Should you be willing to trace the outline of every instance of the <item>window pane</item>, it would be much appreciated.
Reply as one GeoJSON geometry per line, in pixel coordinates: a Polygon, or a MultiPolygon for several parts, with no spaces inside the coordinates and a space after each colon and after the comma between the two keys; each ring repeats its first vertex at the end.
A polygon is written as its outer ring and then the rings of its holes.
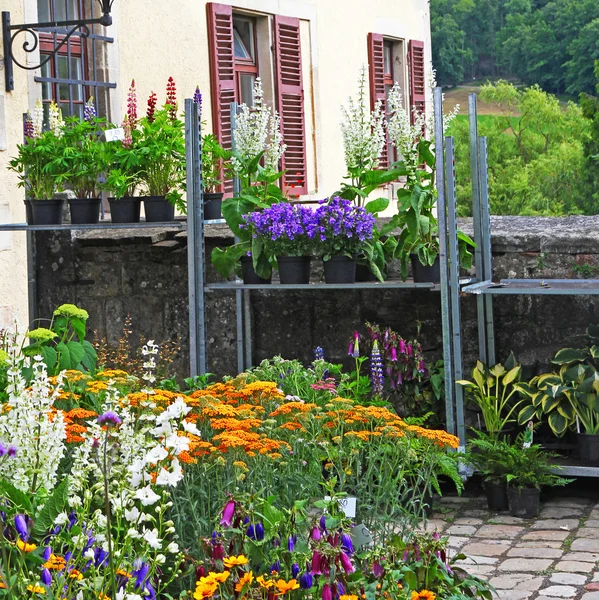
{"type": "Polygon", "coordinates": [[[38,0],[37,2],[38,12],[38,16],[39,22],[47,22],[51,20],[50,4],[51,0],[38,0]]]}
{"type": "Polygon", "coordinates": [[[72,111],[70,110],[70,106],[68,102],[64,103],[60,103],[60,107],[62,114],[63,118],[66,118],[70,116],[76,116],[83,120],[84,106],[81,104],[72,104],[72,111]]]}
{"type": "Polygon", "coordinates": [[[247,60],[254,60],[255,56],[254,39],[254,31],[253,22],[250,20],[235,18],[233,19],[234,33],[234,43],[235,57],[247,60]]]}
{"type": "Polygon", "coordinates": [[[256,77],[252,74],[246,73],[240,73],[239,77],[239,81],[240,101],[250,107],[253,107],[253,89],[256,77]]]}
{"type": "Polygon", "coordinates": [[[79,0],[54,0],[55,4],[55,20],[59,21],[64,20],[72,20],[80,18],[79,11],[79,0]]]}
{"type": "MultiPolygon", "coordinates": [[[[71,57],[71,69],[68,68],[69,62],[67,56],[58,56],[58,77],[62,79],[74,79],[78,80],[82,79],[82,63],[80,57],[71,57]]],[[[83,101],[83,89],[81,85],[70,84],[61,84],[58,86],[59,92],[59,100],[64,101],[69,101],[69,87],[72,89],[72,101],[83,101]]]]}
{"type": "MultiPolygon", "coordinates": [[[[50,101],[52,98],[52,84],[48,82],[42,82],[42,101],[50,101]]],[[[52,71],[50,62],[48,62],[41,67],[41,76],[49,78],[52,77],[52,71]]]]}
{"type": "Polygon", "coordinates": [[[384,48],[384,70],[385,74],[389,74],[392,75],[392,49],[391,44],[385,43],[384,48]]]}

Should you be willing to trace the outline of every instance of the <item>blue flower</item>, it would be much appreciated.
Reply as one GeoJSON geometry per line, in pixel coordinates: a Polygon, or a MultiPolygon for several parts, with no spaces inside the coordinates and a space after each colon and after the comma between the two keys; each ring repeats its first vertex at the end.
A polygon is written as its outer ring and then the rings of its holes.
{"type": "Polygon", "coordinates": [[[313,577],[311,573],[307,572],[300,575],[299,580],[300,588],[303,589],[310,589],[313,585],[313,577]]]}

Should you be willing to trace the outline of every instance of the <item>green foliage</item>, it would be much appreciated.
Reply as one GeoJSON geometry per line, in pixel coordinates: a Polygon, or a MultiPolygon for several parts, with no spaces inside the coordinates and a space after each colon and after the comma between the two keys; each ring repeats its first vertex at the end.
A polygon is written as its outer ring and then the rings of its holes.
{"type": "Polygon", "coordinates": [[[477,471],[481,473],[486,482],[500,483],[505,482],[507,471],[507,457],[509,449],[509,444],[503,439],[475,430],[476,438],[469,442],[469,451],[466,457],[466,461],[477,471]]]}
{"type": "Polygon", "coordinates": [[[496,440],[506,425],[516,421],[517,410],[524,400],[518,400],[519,389],[517,385],[521,374],[521,366],[516,364],[514,356],[510,356],[504,365],[498,364],[491,368],[478,361],[472,372],[472,377],[474,381],[460,380],[456,382],[466,388],[467,397],[477,405],[481,411],[487,433],[496,440]]]}
{"type": "Polygon", "coordinates": [[[84,372],[90,372],[95,369],[97,358],[96,352],[90,342],[85,339],[86,333],[86,322],[89,314],[84,310],[70,304],[63,304],[55,310],[49,328],[39,328],[31,331],[27,334],[30,344],[22,349],[25,355],[30,356],[41,355],[50,375],[55,375],[64,370],[78,370],[84,372]]]}
{"type": "Polygon", "coordinates": [[[148,196],[163,196],[181,211],[185,212],[186,207],[182,194],[186,177],[184,123],[173,115],[169,104],[162,109],[155,111],[152,117],[145,117],[140,120],[140,133],[135,142],[135,150],[139,158],[139,180],[148,196]]]}
{"type": "MultiPolygon", "coordinates": [[[[495,84],[482,86],[480,95],[481,99],[500,108],[501,116],[487,116],[479,120],[479,134],[488,137],[489,188],[491,214],[529,215],[595,214],[596,210],[593,202],[591,185],[586,170],[589,161],[584,157],[588,151],[585,146],[591,138],[591,124],[579,106],[571,102],[564,107],[556,97],[543,91],[537,86],[521,90],[503,80],[495,84]]],[[[458,117],[450,126],[449,134],[455,136],[458,206],[460,215],[469,215],[471,208],[471,191],[468,124],[466,118],[458,117]]]]}
{"type": "Polygon", "coordinates": [[[121,198],[134,196],[141,182],[141,173],[142,165],[140,153],[136,150],[140,134],[138,129],[133,129],[131,143],[124,145],[122,141],[116,140],[104,143],[102,155],[104,178],[101,188],[118,199],[121,198]]]}
{"type": "Polygon", "coordinates": [[[517,420],[522,424],[532,419],[539,421],[546,419],[554,434],[560,438],[569,429],[575,429],[577,418],[585,432],[589,434],[599,434],[599,374],[597,369],[599,365],[599,328],[591,325],[587,330],[587,336],[591,345],[581,349],[564,348],[557,352],[552,363],[559,367],[558,372],[546,373],[535,377],[529,382],[518,386],[520,390],[528,399],[527,405],[521,409],[517,420]]]}
{"type": "MultiPolygon", "coordinates": [[[[584,170],[585,180],[592,189],[592,199],[588,202],[596,207],[599,202],[599,189],[596,182],[599,181],[599,97],[584,93],[580,95],[580,104],[584,117],[589,121],[590,131],[590,136],[583,141],[585,157],[584,170]]],[[[596,93],[599,96],[599,59],[595,63],[596,93]]]]}
{"type": "Polygon", "coordinates": [[[103,169],[102,157],[103,153],[101,137],[106,126],[105,119],[95,118],[91,121],[82,120],[77,117],[71,117],[66,120],[62,135],[58,142],[52,168],[57,178],[57,185],[61,188],[66,185],[74,192],[77,198],[84,199],[98,198],[99,193],[98,179],[103,169]]]}
{"type": "Polygon", "coordinates": [[[19,181],[18,186],[24,188],[29,199],[50,199],[54,196],[62,171],[58,169],[55,160],[61,146],[61,139],[51,131],[46,131],[36,138],[28,138],[24,143],[17,146],[18,155],[10,160],[8,168],[18,174],[19,181]]]}
{"type": "Polygon", "coordinates": [[[219,143],[217,138],[212,134],[207,134],[202,137],[202,183],[204,191],[210,193],[215,193],[222,182],[222,176],[226,161],[230,160],[231,156],[231,152],[224,149],[219,143]]]}
{"type": "Polygon", "coordinates": [[[593,0],[431,0],[431,23],[433,50],[433,62],[437,69],[438,80],[443,85],[457,85],[465,79],[495,78],[502,77],[517,78],[529,85],[538,84],[547,92],[576,94],[593,91],[594,85],[592,62],[599,58],[599,3],[593,0]]]}

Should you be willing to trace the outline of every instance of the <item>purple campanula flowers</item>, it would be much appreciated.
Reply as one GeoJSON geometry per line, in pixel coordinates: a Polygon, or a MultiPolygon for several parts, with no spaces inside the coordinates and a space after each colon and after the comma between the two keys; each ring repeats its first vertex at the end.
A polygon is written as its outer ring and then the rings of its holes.
{"type": "Polygon", "coordinates": [[[25,515],[19,514],[14,517],[15,528],[17,532],[23,541],[27,541],[29,537],[29,532],[28,528],[27,519],[25,515]]]}
{"type": "Polygon", "coordinates": [[[341,547],[348,556],[352,556],[354,549],[353,543],[350,535],[346,533],[342,533],[341,538],[341,547]]]}
{"type": "Polygon", "coordinates": [[[242,216],[244,222],[241,227],[249,230],[254,238],[263,237],[265,247],[274,255],[301,256],[311,254],[313,242],[317,232],[317,224],[315,212],[311,207],[286,202],[279,202],[259,212],[253,212],[242,216]]]}
{"type": "Polygon", "coordinates": [[[293,563],[291,569],[292,577],[295,579],[297,579],[298,575],[299,575],[300,569],[299,565],[297,563],[293,563]]]}
{"type": "Polygon", "coordinates": [[[306,573],[301,574],[299,578],[299,584],[301,589],[310,589],[313,585],[313,577],[311,573],[310,572],[306,572],[306,573]]]}
{"type": "Polygon", "coordinates": [[[47,568],[43,568],[42,571],[41,576],[41,580],[44,585],[49,586],[51,585],[52,581],[52,577],[50,572],[47,568]]]}

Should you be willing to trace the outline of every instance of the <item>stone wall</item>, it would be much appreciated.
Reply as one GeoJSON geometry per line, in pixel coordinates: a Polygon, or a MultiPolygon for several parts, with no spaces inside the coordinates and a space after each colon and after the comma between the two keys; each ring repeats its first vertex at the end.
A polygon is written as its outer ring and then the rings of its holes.
{"type": "MultiPolygon", "coordinates": [[[[178,375],[186,375],[188,367],[187,252],[185,232],[154,230],[43,232],[36,233],[37,307],[39,316],[47,318],[58,304],[72,301],[90,312],[90,328],[114,346],[121,335],[126,315],[131,315],[135,341],[154,339],[157,343],[179,339],[182,348],[175,365],[178,375]]],[[[347,343],[353,331],[368,320],[393,327],[404,336],[415,336],[417,320],[421,322],[423,346],[431,359],[441,356],[440,293],[416,290],[369,290],[357,291],[321,290],[312,292],[252,292],[254,362],[278,354],[310,361],[314,346],[321,345],[330,361],[346,360],[347,343]]],[[[494,278],[570,278],[588,276],[599,278],[599,217],[544,218],[498,217],[492,219],[494,266],[494,278]]],[[[504,359],[511,349],[531,373],[546,365],[558,348],[580,343],[587,324],[598,321],[598,296],[496,296],[494,302],[498,359],[504,359]]],[[[209,371],[219,374],[236,372],[236,346],[234,292],[210,292],[207,296],[209,371]]],[[[476,298],[464,294],[462,304],[464,359],[471,366],[477,357],[476,298]]],[[[215,245],[231,243],[223,227],[210,227],[207,232],[207,256],[215,245]]],[[[217,275],[209,265],[208,279],[215,282],[217,275]]],[[[465,220],[461,225],[467,232],[471,225],[465,220]]]]}

